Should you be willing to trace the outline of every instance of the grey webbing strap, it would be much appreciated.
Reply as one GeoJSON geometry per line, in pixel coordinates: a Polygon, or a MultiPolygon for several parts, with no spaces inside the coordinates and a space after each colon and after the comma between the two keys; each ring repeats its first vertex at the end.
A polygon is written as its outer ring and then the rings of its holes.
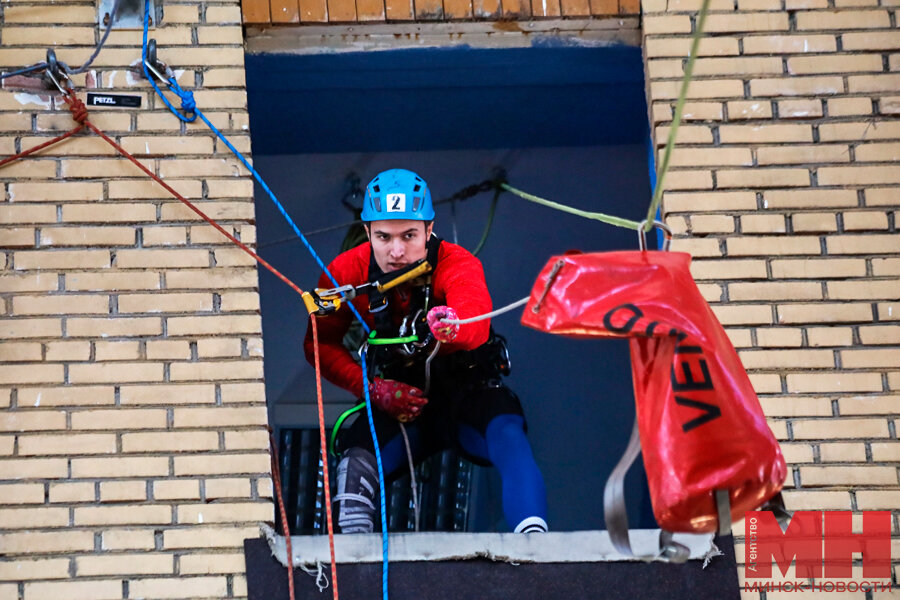
{"type": "Polygon", "coordinates": [[[624,489],[625,476],[640,453],[641,449],[637,417],[635,417],[631,435],[627,446],[622,456],[607,480],[604,490],[604,517],[611,542],[618,552],[626,556],[634,556],[631,546],[628,533],[629,531],[624,489]]]}
{"type": "Polygon", "coordinates": [[[716,489],[714,495],[717,509],[718,521],[718,529],[717,534],[721,536],[730,535],[732,526],[731,509],[729,494],[728,489],[716,489]]]}
{"type": "MultiPolygon", "coordinates": [[[[607,480],[604,490],[604,516],[610,540],[618,552],[624,556],[635,556],[630,544],[624,485],[626,475],[641,451],[640,437],[637,418],[635,417],[630,439],[622,456],[607,480]]],[[[673,540],[673,533],[665,530],[661,530],[659,540],[659,551],[658,555],[638,556],[641,560],[659,560],[675,563],[683,563],[689,558],[690,552],[689,548],[673,540]]]]}

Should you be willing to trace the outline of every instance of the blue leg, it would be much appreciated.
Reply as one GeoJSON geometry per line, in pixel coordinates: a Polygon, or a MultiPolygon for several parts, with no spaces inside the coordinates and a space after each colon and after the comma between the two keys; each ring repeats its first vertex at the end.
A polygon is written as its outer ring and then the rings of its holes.
{"type": "Polygon", "coordinates": [[[546,490],[542,475],[534,459],[531,448],[524,431],[524,419],[517,415],[498,415],[488,425],[485,438],[481,437],[475,429],[465,425],[460,426],[459,440],[464,449],[472,455],[489,460],[499,471],[502,483],[503,508],[506,519],[510,526],[518,530],[527,530],[529,525],[546,525],[547,513],[546,490]]]}

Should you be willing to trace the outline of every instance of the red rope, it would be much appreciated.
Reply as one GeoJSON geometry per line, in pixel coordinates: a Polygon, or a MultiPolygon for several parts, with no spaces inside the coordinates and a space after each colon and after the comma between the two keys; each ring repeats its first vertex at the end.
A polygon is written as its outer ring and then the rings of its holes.
{"type": "MultiPolygon", "coordinates": [[[[35,147],[0,161],[0,167],[30,155],[67,138],[79,132],[86,127],[103,139],[146,174],[218,231],[298,293],[303,294],[302,289],[298,286],[184,197],[88,120],[88,112],[84,103],[70,90],[63,98],[78,125],[70,131],[35,147]]],[[[321,452],[322,453],[327,524],[331,557],[333,594],[334,600],[338,600],[337,576],[326,441],[325,432],[317,327],[315,315],[310,315],[313,331],[321,452]]],[[[271,462],[273,479],[283,532],[286,541],[287,563],[290,600],[295,600],[291,537],[283,498],[277,450],[270,428],[271,462]]]]}
{"type": "Polygon", "coordinates": [[[333,599],[338,600],[338,587],[333,525],[327,450],[321,377],[320,360],[316,314],[311,314],[311,320],[314,354],[314,363],[316,374],[316,382],[319,428],[321,452],[321,458],[323,465],[323,480],[327,529],[329,538],[330,554],[332,571],[333,599]]]}
{"type": "Polygon", "coordinates": [[[0,167],[35,153],[70,137],[84,129],[87,116],[87,110],[83,102],[71,93],[63,97],[69,107],[74,119],[78,124],[75,128],[46,142],[27,150],[6,158],[0,161],[0,167]]]}
{"type": "Polygon", "coordinates": [[[290,531],[284,503],[281,482],[280,470],[278,464],[278,454],[271,428],[269,428],[269,436],[271,452],[271,467],[276,496],[277,504],[279,511],[282,529],[286,544],[286,558],[288,574],[288,591],[290,600],[295,600],[295,594],[293,572],[293,567],[292,544],[290,531]]]}

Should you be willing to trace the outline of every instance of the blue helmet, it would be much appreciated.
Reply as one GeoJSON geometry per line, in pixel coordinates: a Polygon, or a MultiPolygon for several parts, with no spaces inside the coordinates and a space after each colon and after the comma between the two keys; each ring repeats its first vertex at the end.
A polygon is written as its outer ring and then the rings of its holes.
{"type": "Polygon", "coordinates": [[[426,182],[415,173],[404,169],[390,169],[379,174],[367,185],[361,217],[362,221],[367,222],[379,220],[411,220],[432,221],[435,215],[430,192],[426,182]]]}

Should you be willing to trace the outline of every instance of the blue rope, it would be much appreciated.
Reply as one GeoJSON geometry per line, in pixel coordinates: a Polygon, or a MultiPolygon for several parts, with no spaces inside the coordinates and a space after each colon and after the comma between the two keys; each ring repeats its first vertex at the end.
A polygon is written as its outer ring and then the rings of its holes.
{"type": "Polygon", "coordinates": [[[195,111],[196,105],[192,92],[182,90],[173,77],[169,78],[168,83],[169,88],[180,97],[184,114],[178,111],[164,95],[156,83],[154,78],[147,66],[149,12],[149,0],[145,0],[145,6],[143,24],[142,66],[145,76],[159,97],[173,114],[183,122],[190,123],[194,122],[198,116],[195,111]]]}
{"type": "Polygon", "coordinates": [[[48,66],[46,62],[42,62],[11,72],[7,72],[0,74],[0,80],[17,75],[21,75],[45,68],[48,66]]]}
{"type": "Polygon", "coordinates": [[[385,499],[385,483],[382,459],[374,423],[374,419],[369,391],[367,369],[365,357],[366,353],[365,348],[360,353],[365,401],[370,431],[373,442],[378,470],[379,484],[382,542],[382,590],[383,600],[388,600],[388,552],[389,548],[387,515],[385,499]]]}

